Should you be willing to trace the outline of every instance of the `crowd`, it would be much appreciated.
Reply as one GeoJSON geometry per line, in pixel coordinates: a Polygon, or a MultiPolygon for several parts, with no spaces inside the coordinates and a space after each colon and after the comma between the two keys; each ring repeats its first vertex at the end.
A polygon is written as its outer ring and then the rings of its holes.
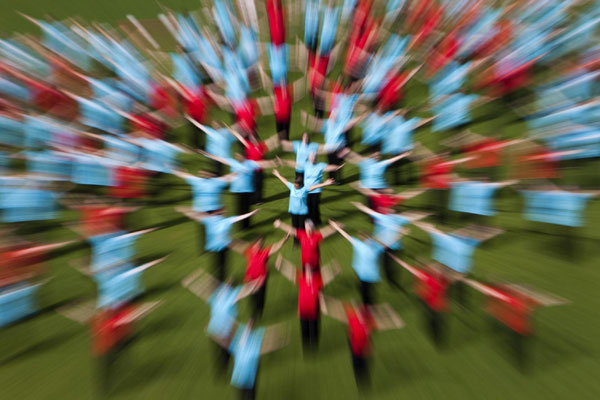
{"type": "MultiPolygon", "coordinates": [[[[73,243],[36,244],[7,229],[57,220],[62,209],[76,210],[80,221],[70,225],[91,247],[91,258],[78,268],[95,280],[98,294],[92,305],[80,304],[62,312],[68,317],[91,326],[103,391],[109,390],[112,360],[131,335],[132,324],[159,304],[135,301],[144,290],[142,273],[165,258],[143,263],[136,258],[135,241],[153,230],[132,231],[126,217],[159,197],[169,174],[183,179],[192,189],[192,205],[176,209],[198,224],[198,254],[211,253],[213,268],[200,267],[181,284],[210,304],[208,335],[217,347],[218,365],[225,369],[233,357],[231,383],[246,398],[254,398],[261,355],[286,345],[286,325],[261,326],[270,264],[297,287],[299,316],[304,351],[318,351],[322,315],[345,323],[357,384],[369,385],[368,363],[374,331],[403,328],[404,322],[391,306],[376,301],[381,269],[390,285],[405,292],[410,274],[416,296],[422,303],[429,334],[436,345],[444,346],[445,318],[455,304],[473,308],[466,295],[474,289],[487,299],[484,309],[513,334],[520,367],[527,363],[525,340],[533,334],[532,317],[537,308],[565,303],[562,299],[514,282],[481,280],[472,273],[474,249],[504,232],[490,225],[490,217],[496,215],[495,196],[506,187],[518,192],[524,202],[523,219],[575,229],[585,224],[585,206],[597,193],[598,173],[587,187],[573,187],[563,174],[565,168],[584,165],[600,156],[600,103],[596,100],[600,51],[595,34],[600,10],[594,3],[582,11],[571,1],[447,1],[307,0],[288,8],[282,0],[214,0],[204,12],[178,13],[166,9],[156,19],[140,21],[131,15],[118,28],[98,23],[28,19],[40,29],[40,37],[22,35],[0,41],[0,217],[6,228],[0,277],[0,322],[5,326],[37,312],[36,291],[44,284],[43,261],[54,249],[73,243]],[[289,190],[289,218],[271,221],[286,237],[270,245],[261,236],[248,243],[233,238],[233,225],[251,232],[252,218],[268,200],[263,197],[265,176],[271,174],[289,190]],[[334,260],[322,267],[320,249],[327,237],[339,234],[349,242],[357,285],[355,302],[342,301],[324,293],[327,284],[346,268],[334,260]],[[353,216],[367,214],[372,224],[372,232],[352,232],[341,223],[321,216],[321,195],[335,185],[346,185],[364,196],[365,204],[354,202],[353,216]],[[527,127],[518,136],[473,133],[469,126],[497,118],[485,105],[500,104],[507,119],[527,127]],[[405,255],[402,238],[423,231],[431,237],[432,254],[405,255]],[[243,254],[247,265],[242,284],[231,279],[229,251],[243,254]],[[434,201],[420,210],[404,207],[403,202],[426,193],[434,201]],[[278,253],[289,238],[302,254],[291,262],[278,253]],[[241,322],[237,307],[245,298],[252,303],[252,318],[241,322]],[[211,166],[207,170],[191,171],[181,159],[188,157],[211,166]],[[226,210],[222,197],[226,189],[236,197],[236,210],[226,210]],[[263,132],[257,121],[272,115],[276,125],[263,132]],[[312,110],[294,108],[304,96],[308,97],[312,110]],[[358,181],[344,172],[351,164],[359,169],[358,181]],[[449,229],[451,216],[461,214],[459,229],[449,229]],[[301,30],[290,34],[289,25],[301,30]]],[[[573,241],[565,240],[568,250],[576,254],[573,241]]]]}

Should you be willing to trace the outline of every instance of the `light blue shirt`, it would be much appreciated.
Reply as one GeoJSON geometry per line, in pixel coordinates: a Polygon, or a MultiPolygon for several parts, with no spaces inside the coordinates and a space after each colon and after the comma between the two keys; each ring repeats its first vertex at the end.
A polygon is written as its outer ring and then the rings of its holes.
{"type": "Polygon", "coordinates": [[[242,389],[250,389],[254,387],[258,368],[262,343],[264,338],[265,328],[260,328],[252,330],[248,330],[246,325],[241,325],[236,332],[230,345],[229,350],[234,358],[234,362],[232,374],[231,384],[235,387],[242,389]]]}
{"type": "Polygon", "coordinates": [[[296,154],[296,172],[304,172],[305,166],[309,159],[309,155],[312,153],[318,153],[319,143],[305,143],[301,141],[293,141],[293,150],[296,154]]]}
{"type": "Polygon", "coordinates": [[[390,122],[391,128],[388,134],[383,138],[382,151],[383,154],[396,155],[413,149],[413,139],[412,135],[415,127],[421,119],[419,118],[412,118],[409,120],[405,120],[401,117],[395,117],[390,122]]]}
{"type": "Polygon", "coordinates": [[[585,222],[582,217],[586,202],[594,195],[586,193],[572,193],[564,191],[522,191],[525,198],[525,217],[527,220],[554,224],[575,227],[583,226],[585,222]]]}
{"type": "Polygon", "coordinates": [[[203,127],[211,133],[206,135],[207,145],[206,143],[207,152],[215,156],[223,158],[231,158],[231,148],[232,144],[236,141],[236,138],[224,128],[216,130],[206,126],[203,127]]]}
{"type": "Polygon", "coordinates": [[[41,285],[14,285],[0,290],[0,328],[15,322],[32,314],[38,310],[36,298],[37,293],[41,285]]]}
{"type": "Polygon", "coordinates": [[[242,163],[232,159],[228,159],[231,164],[231,171],[237,174],[236,175],[230,187],[230,191],[233,193],[249,193],[254,192],[254,181],[253,179],[255,171],[260,170],[260,166],[253,160],[244,160],[242,163]]]}
{"type": "Polygon", "coordinates": [[[267,48],[269,55],[269,62],[273,84],[276,86],[280,86],[282,83],[287,85],[287,60],[288,54],[287,45],[284,44],[277,46],[269,44],[267,48]]]}
{"type": "Polygon", "coordinates": [[[219,178],[211,178],[189,177],[184,178],[192,188],[193,196],[193,201],[192,210],[198,212],[208,212],[217,210],[222,208],[223,206],[221,199],[221,193],[228,184],[229,183],[219,178]]]}
{"type": "Polygon", "coordinates": [[[210,297],[208,301],[210,308],[210,318],[207,330],[208,333],[219,338],[227,338],[231,333],[234,327],[237,316],[238,315],[237,310],[236,299],[241,289],[239,286],[235,288],[225,284],[221,284],[217,289],[210,297]]]}
{"type": "Polygon", "coordinates": [[[491,216],[496,214],[492,207],[493,195],[499,186],[483,182],[457,182],[451,183],[451,187],[449,209],[460,212],[481,215],[491,216]]]}
{"type": "Polygon", "coordinates": [[[231,242],[230,232],[233,225],[235,217],[225,217],[220,215],[208,216],[202,221],[205,227],[206,235],[205,250],[218,252],[225,249],[231,242]]]}
{"type": "Polygon", "coordinates": [[[451,234],[442,234],[434,232],[430,234],[432,238],[434,248],[433,259],[460,273],[465,274],[469,272],[472,268],[472,259],[474,251],[479,242],[478,240],[451,234]]]}
{"type": "MultiPolygon", "coordinates": [[[[320,184],[323,182],[323,173],[328,164],[322,162],[314,164],[308,163],[305,165],[304,178],[304,183],[306,188],[320,184]]],[[[322,188],[319,188],[309,192],[311,194],[318,193],[322,193],[322,188]]]]}
{"type": "Polygon", "coordinates": [[[97,304],[98,308],[117,307],[133,299],[143,293],[142,270],[137,271],[127,270],[126,271],[111,275],[104,274],[97,280],[99,296],[97,304]]]}
{"type": "Polygon", "coordinates": [[[389,249],[396,250],[401,249],[401,243],[399,235],[401,229],[411,221],[399,215],[393,214],[376,213],[374,219],[375,226],[374,231],[374,236],[389,249]]]}
{"type": "Polygon", "coordinates": [[[360,183],[361,187],[369,189],[382,189],[387,187],[384,176],[385,171],[389,164],[384,161],[377,161],[369,157],[358,164],[360,171],[360,183]]]}
{"type": "Polygon", "coordinates": [[[288,211],[289,213],[297,215],[304,215],[308,214],[307,198],[308,192],[308,187],[304,186],[298,189],[292,183],[288,182],[287,186],[290,191],[290,197],[288,211]]]}
{"type": "Polygon", "coordinates": [[[370,239],[363,241],[353,237],[351,243],[353,247],[353,258],[352,265],[355,272],[361,281],[373,283],[380,281],[379,261],[379,257],[384,250],[382,246],[370,239]]]}

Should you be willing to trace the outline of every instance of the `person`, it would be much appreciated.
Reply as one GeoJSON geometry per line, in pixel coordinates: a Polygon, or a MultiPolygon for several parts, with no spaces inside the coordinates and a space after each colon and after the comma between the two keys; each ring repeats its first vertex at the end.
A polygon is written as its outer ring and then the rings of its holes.
{"type": "MultiPolygon", "coordinates": [[[[235,177],[235,175],[231,174],[220,177],[217,177],[212,173],[204,171],[199,171],[197,176],[184,172],[175,170],[173,174],[185,180],[191,186],[193,198],[191,211],[203,213],[213,213],[223,208],[223,204],[221,199],[221,195],[224,188],[228,186],[235,177]]],[[[200,255],[204,247],[203,232],[202,223],[197,223],[198,241],[198,251],[200,255]]]]}
{"type": "Polygon", "coordinates": [[[275,169],[273,173],[283,184],[287,186],[290,191],[290,197],[288,211],[291,215],[292,222],[292,226],[297,229],[301,229],[304,225],[305,220],[308,213],[307,198],[308,192],[333,184],[334,182],[331,178],[321,184],[315,185],[308,187],[302,184],[300,179],[297,179],[293,184],[289,182],[275,169]]]}
{"type": "Polygon", "coordinates": [[[239,216],[225,217],[225,210],[221,209],[215,212],[209,214],[205,213],[192,212],[184,208],[178,208],[176,209],[190,218],[203,223],[205,228],[206,238],[204,249],[214,255],[214,267],[217,278],[223,281],[226,276],[227,254],[228,247],[231,242],[230,232],[233,225],[256,214],[260,210],[255,210],[239,216]]]}
{"type": "Polygon", "coordinates": [[[281,326],[260,327],[256,328],[254,319],[250,319],[247,324],[239,324],[233,336],[225,340],[214,337],[213,338],[217,343],[227,349],[234,359],[231,384],[239,390],[241,399],[255,400],[256,396],[257,379],[260,361],[260,356],[274,351],[281,348],[287,344],[287,338],[281,326]]]}
{"type": "MultiPolygon", "coordinates": [[[[233,337],[236,327],[236,319],[238,315],[238,311],[237,306],[238,302],[256,292],[260,286],[259,282],[255,281],[250,281],[240,286],[235,285],[233,281],[229,279],[223,282],[213,277],[200,268],[184,278],[181,282],[182,286],[208,303],[210,307],[210,317],[207,329],[208,335],[221,341],[228,341],[233,337]]],[[[226,348],[218,346],[216,351],[218,363],[217,364],[217,372],[220,374],[224,373],[230,358],[230,355],[226,348]]]]}
{"type": "Polygon", "coordinates": [[[279,255],[276,260],[275,267],[281,274],[293,283],[298,285],[298,311],[301,329],[303,349],[313,351],[318,349],[320,316],[319,309],[319,296],[321,289],[333,280],[341,271],[338,264],[335,261],[331,267],[325,267],[317,274],[310,268],[305,268],[299,269],[279,255]]]}
{"type": "Polygon", "coordinates": [[[291,235],[295,236],[299,241],[301,248],[301,264],[304,269],[309,268],[312,270],[313,274],[320,274],[320,252],[319,248],[321,241],[337,232],[332,227],[328,226],[320,230],[316,230],[314,225],[310,219],[305,219],[304,229],[296,229],[284,223],[278,219],[274,221],[274,227],[278,228],[291,235]]]}
{"type": "Polygon", "coordinates": [[[339,224],[332,220],[329,220],[330,226],[342,235],[345,239],[349,241],[353,248],[353,257],[352,266],[359,280],[359,286],[363,303],[369,305],[374,303],[373,284],[380,282],[379,260],[384,248],[379,242],[364,233],[360,233],[360,239],[351,236],[339,226],[339,224]]]}
{"type": "Polygon", "coordinates": [[[372,332],[379,330],[401,329],[405,324],[389,304],[377,305],[378,306],[359,304],[355,302],[346,303],[331,297],[320,294],[320,309],[321,313],[346,324],[349,344],[352,360],[354,376],[359,388],[365,388],[369,386],[369,380],[368,365],[370,356],[372,353],[372,332]]]}
{"type": "MultiPolygon", "coordinates": [[[[236,139],[227,129],[223,128],[218,129],[216,125],[212,128],[201,124],[188,116],[188,120],[199,129],[206,133],[206,153],[210,154],[214,157],[217,157],[221,159],[229,159],[232,155],[231,148],[236,139]]],[[[214,166],[213,166],[215,175],[223,175],[223,163],[220,162],[213,158],[214,162],[214,166]]]]}
{"type": "Polygon", "coordinates": [[[399,251],[402,247],[401,239],[402,235],[406,229],[405,226],[413,221],[426,217],[428,214],[418,213],[408,214],[402,215],[389,212],[385,213],[379,213],[357,202],[351,202],[357,209],[372,217],[375,224],[374,237],[384,246],[383,261],[383,268],[389,282],[397,288],[401,289],[400,277],[392,267],[391,262],[390,254],[394,252],[399,251]]]}
{"type": "Polygon", "coordinates": [[[311,143],[309,134],[305,132],[302,137],[302,141],[295,141],[291,142],[286,140],[281,140],[281,146],[284,151],[293,152],[296,154],[295,169],[296,167],[296,178],[300,177],[304,180],[304,165],[308,162],[309,154],[313,152],[318,152],[321,146],[317,143],[311,143]]]}
{"type": "MultiPolygon", "coordinates": [[[[311,152],[308,156],[308,161],[304,164],[302,176],[298,174],[298,163],[288,162],[288,165],[296,166],[296,177],[301,176],[308,187],[320,184],[323,182],[323,172],[339,171],[345,164],[337,165],[330,165],[320,162],[316,162],[316,152],[311,152]]],[[[321,225],[320,206],[320,198],[322,190],[323,189],[319,188],[309,192],[307,196],[308,217],[317,226],[321,225]]]]}
{"type": "Polygon", "coordinates": [[[346,160],[357,165],[360,170],[360,184],[362,188],[377,190],[384,189],[388,187],[384,174],[387,167],[399,160],[408,156],[411,152],[406,152],[395,156],[386,160],[380,160],[380,155],[377,151],[368,157],[364,157],[350,150],[345,157],[346,160]]]}
{"type": "Polygon", "coordinates": [[[426,322],[430,336],[435,344],[438,348],[445,344],[445,328],[446,314],[449,310],[448,294],[451,283],[454,278],[448,275],[445,269],[437,267],[435,264],[430,264],[421,269],[419,269],[403,261],[394,255],[390,255],[391,258],[415,277],[414,291],[421,301],[426,312],[426,322]]]}
{"type": "Polygon", "coordinates": [[[253,302],[253,314],[255,318],[261,317],[264,309],[266,290],[266,283],[268,275],[268,263],[269,257],[278,252],[283,246],[289,237],[289,233],[282,239],[273,245],[264,246],[264,238],[261,237],[252,243],[247,243],[240,240],[236,240],[231,243],[229,247],[238,253],[243,254],[246,258],[246,271],[243,279],[244,283],[255,281],[258,282],[259,288],[257,292],[252,296],[253,302]]]}
{"type": "MultiPolygon", "coordinates": [[[[260,161],[256,161],[244,159],[238,154],[236,154],[236,159],[225,159],[214,156],[208,153],[200,151],[200,153],[214,160],[226,165],[230,166],[232,172],[235,173],[235,179],[231,182],[230,191],[236,194],[238,199],[238,214],[245,214],[249,212],[252,203],[256,196],[256,191],[254,186],[255,180],[255,174],[262,168],[272,168],[276,166],[276,162],[264,160],[260,161]]],[[[250,226],[250,220],[248,219],[243,221],[242,229],[248,229],[250,226]]]]}

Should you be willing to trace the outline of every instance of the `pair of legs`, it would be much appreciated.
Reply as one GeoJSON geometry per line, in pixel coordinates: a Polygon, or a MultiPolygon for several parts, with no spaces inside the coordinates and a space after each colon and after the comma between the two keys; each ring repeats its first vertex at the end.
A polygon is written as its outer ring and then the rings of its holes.
{"type": "MultiPolygon", "coordinates": [[[[304,230],[305,226],[305,222],[307,215],[293,214],[291,214],[292,226],[293,228],[297,229],[304,230]]],[[[294,238],[294,244],[296,245],[300,244],[297,238],[294,238]]]]}
{"type": "Polygon", "coordinates": [[[363,281],[361,280],[359,285],[359,289],[361,294],[362,302],[366,305],[370,305],[374,304],[373,286],[374,284],[370,282],[363,281]]]}
{"type": "Polygon", "coordinates": [[[318,314],[316,318],[308,319],[300,318],[300,322],[302,338],[303,348],[305,350],[309,350],[313,351],[317,350],[318,346],[319,336],[319,328],[320,322],[318,314]]]}
{"type": "Polygon", "coordinates": [[[253,312],[254,318],[258,318],[262,316],[264,308],[265,301],[266,295],[266,279],[265,282],[260,289],[253,294],[251,299],[253,306],[253,312]]]}
{"type": "Polygon", "coordinates": [[[286,121],[276,121],[276,127],[278,136],[280,140],[289,140],[290,120],[286,121]]]}
{"type": "MultiPolygon", "coordinates": [[[[237,214],[242,215],[247,214],[250,210],[250,208],[255,197],[255,193],[251,192],[247,193],[238,193],[238,207],[237,214]]],[[[249,217],[241,221],[241,226],[244,230],[249,228],[251,223],[249,217]]]]}
{"type": "Polygon", "coordinates": [[[227,247],[219,251],[214,252],[214,263],[215,277],[222,282],[226,279],[226,268],[227,256],[228,248],[227,247]]]}
{"type": "Polygon", "coordinates": [[[365,387],[369,385],[368,360],[367,355],[358,354],[354,353],[351,346],[352,363],[353,365],[353,370],[356,382],[359,387],[365,387]]]}
{"type": "Polygon", "coordinates": [[[389,283],[399,289],[401,289],[401,271],[394,267],[394,263],[391,257],[394,250],[390,249],[391,248],[386,248],[383,255],[383,266],[384,272],[389,283]]]}
{"type": "Polygon", "coordinates": [[[309,211],[308,217],[313,223],[316,227],[317,226],[321,225],[320,210],[320,201],[321,193],[309,193],[307,197],[308,213],[309,211]]]}
{"type": "MultiPolygon", "coordinates": [[[[335,151],[327,154],[328,162],[329,164],[334,165],[341,165],[344,159],[338,156],[339,151],[335,151]]],[[[329,177],[335,180],[337,184],[338,183],[341,183],[341,174],[339,170],[335,171],[330,171],[329,173],[329,177]]]]}
{"type": "Polygon", "coordinates": [[[253,202],[256,204],[262,203],[263,199],[264,176],[263,170],[259,170],[254,172],[253,178],[254,182],[254,187],[255,189],[253,202]]]}

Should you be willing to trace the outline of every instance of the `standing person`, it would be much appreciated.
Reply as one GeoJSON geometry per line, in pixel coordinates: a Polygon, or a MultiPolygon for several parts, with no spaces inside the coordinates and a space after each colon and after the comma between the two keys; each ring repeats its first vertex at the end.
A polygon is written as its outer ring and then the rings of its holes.
{"type": "Polygon", "coordinates": [[[233,336],[225,340],[217,337],[212,337],[216,342],[228,350],[234,358],[231,385],[239,389],[241,399],[255,400],[256,396],[257,379],[259,368],[260,356],[276,350],[286,345],[288,340],[286,335],[283,334],[281,326],[271,326],[267,328],[262,327],[256,328],[254,323],[254,319],[250,319],[247,324],[239,324],[233,336]]]}
{"type": "MultiPolygon", "coordinates": [[[[209,304],[210,308],[210,317],[207,329],[207,334],[222,341],[230,340],[233,336],[236,328],[236,319],[238,315],[237,303],[244,298],[256,292],[259,288],[259,282],[255,281],[250,281],[241,286],[235,286],[231,280],[225,282],[221,282],[208,274],[201,268],[182,279],[182,286],[201,298],[209,304]]],[[[230,356],[228,351],[220,346],[217,347],[217,357],[218,361],[217,365],[219,374],[225,373],[230,356]]]]}
{"type": "Polygon", "coordinates": [[[389,304],[378,305],[376,306],[362,305],[355,303],[344,303],[338,300],[321,294],[320,299],[320,308],[322,313],[347,325],[348,340],[352,357],[353,369],[356,381],[360,389],[368,386],[370,380],[368,370],[369,359],[372,352],[372,332],[378,330],[401,329],[405,324],[389,304]]]}
{"type": "Polygon", "coordinates": [[[316,275],[311,268],[305,268],[299,269],[279,255],[275,264],[275,268],[283,275],[293,283],[298,285],[298,312],[300,320],[303,348],[305,350],[315,351],[318,347],[320,318],[319,305],[319,296],[322,288],[334,279],[336,275],[341,272],[338,264],[334,262],[333,267],[326,267],[316,275]]]}
{"type": "Polygon", "coordinates": [[[401,288],[399,276],[392,267],[390,255],[394,252],[399,251],[402,247],[401,238],[407,224],[414,220],[426,217],[428,214],[419,214],[408,216],[403,216],[398,214],[394,214],[390,212],[386,213],[379,213],[357,202],[350,203],[361,211],[372,217],[375,224],[374,236],[384,247],[383,263],[384,271],[390,283],[399,289],[401,288]]]}
{"type": "MultiPolygon", "coordinates": [[[[237,194],[238,200],[238,214],[245,214],[249,212],[252,202],[255,197],[254,177],[256,172],[263,168],[271,168],[275,166],[275,162],[263,160],[263,161],[256,161],[244,159],[238,154],[236,154],[236,159],[225,159],[211,155],[205,152],[200,153],[210,158],[226,165],[230,166],[231,170],[235,175],[235,179],[231,182],[230,188],[230,192],[237,194]]],[[[248,229],[250,226],[250,220],[245,220],[242,226],[243,229],[248,229]]]]}
{"type": "Polygon", "coordinates": [[[204,224],[206,235],[206,240],[204,249],[214,255],[214,268],[217,278],[223,281],[226,276],[226,269],[227,253],[228,247],[231,243],[230,231],[233,225],[250,217],[259,211],[258,209],[243,215],[228,217],[224,216],[226,210],[222,209],[209,214],[203,213],[192,212],[182,209],[177,210],[191,218],[204,224]]]}
{"type": "Polygon", "coordinates": [[[308,162],[309,154],[313,152],[318,152],[321,146],[317,143],[310,143],[310,137],[306,131],[302,137],[302,141],[295,141],[291,142],[286,140],[281,140],[281,146],[284,151],[290,152],[294,152],[296,155],[295,167],[296,169],[296,178],[300,177],[304,180],[304,165],[308,162]]]}
{"type": "Polygon", "coordinates": [[[352,266],[360,281],[359,287],[364,305],[365,304],[369,305],[374,303],[373,284],[380,282],[379,259],[385,248],[377,241],[363,233],[360,234],[361,239],[353,237],[346,232],[334,221],[330,220],[330,225],[342,235],[345,239],[349,241],[353,248],[353,257],[352,266]]]}
{"type": "MultiPolygon", "coordinates": [[[[232,154],[231,148],[236,139],[226,128],[219,128],[214,124],[213,128],[200,124],[189,116],[188,120],[201,130],[206,133],[206,152],[214,157],[217,157],[221,159],[230,159],[232,154]]],[[[214,162],[214,173],[217,175],[223,175],[223,164],[220,162],[213,158],[214,162]]]]}
{"type": "Polygon", "coordinates": [[[255,318],[261,317],[263,312],[266,294],[266,283],[268,275],[268,265],[269,257],[278,252],[283,246],[289,237],[288,233],[283,239],[273,245],[264,245],[264,238],[261,237],[253,243],[247,243],[240,240],[235,240],[230,244],[230,248],[246,257],[246,271],[244,277],[244,283],[255,281],[259,287],[258,291],[252,296],[254,310],[253,314],[255,318]]]}
{"type": "Polygon", "coordinates": [[[288,181],[275,169],[273,173],[283,184],[287,186],[290,191],[290,198],[288,211],[291,215],[292,222],[292,226],[297,229],[302,229],[304,226],[305,220],[308,213],[307,199],[308,193],[313,190],[328,186],[335,182],[331,179],[330,179],[321,184],[308,187],[301,182],[300,179],[296,179],[293,185],[288,181]]]}
{"type": "Polygon", "coordinates": [[[326,227],[320,230],[316,230],[314,225],[311,220],[307,219],[305,222],[304,229],[296,229],[284,223],[278,219],[274,221],[274,226],[295,237],[299,240],[301,247],[301,264],[304,269],[309,268],[312,270],[313,274],[320,274],[320,252],[319,248],[321,241],[330,236],[336,232],[332,227],[326,227]]]}
{"type": "Polygon", "coordinates": [[[346,159],[350,162],[357,164],[360,170],[360,184],[362,188],[377,190],[388,188],[388,186],[384,174],[387,167],[410,154],[410,152],[406,152],[385,160],[380,160],[380,155],[377,151],[368,157],[364,157],[354,152],[350,152],[346,155],[346,159]]]}

